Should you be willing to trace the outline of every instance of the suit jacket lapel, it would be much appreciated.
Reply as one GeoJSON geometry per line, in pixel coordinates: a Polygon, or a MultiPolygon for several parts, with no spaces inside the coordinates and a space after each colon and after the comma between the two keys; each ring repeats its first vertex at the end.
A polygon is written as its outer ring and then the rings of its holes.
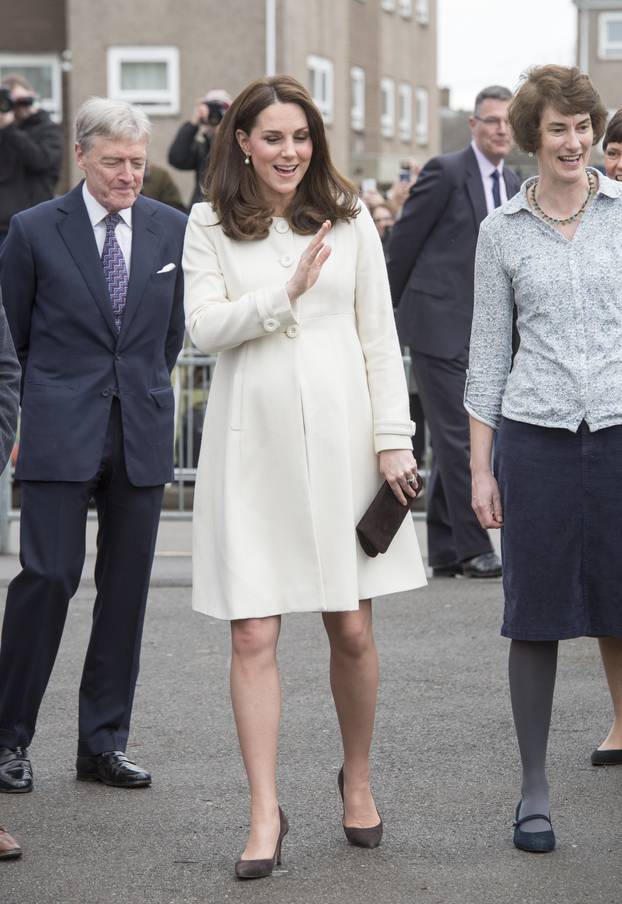
{"type": "Polygon", "coordinates": [[[82,183],[68,194],[59,200],[58,208],[65,214],[58,224],[59,231],[75,263],[82,275],[115,341],[117,336],[110,299],[92,227],[82,197],[82,183]]]}
{"type": "Polygon", "coordinates": [[[132,246],[130,272],[127,295],[120,336],[120,342],[124,338],[143,298],[151,276],[155,269],[161,237],[161,228],[154,215],[155,210],[145,203],[144,199],[139,195],[132,208],[132,246]]]}
{"type": "Polygon", "coordinates": [[[507,196],[508,200],[516,194],[520,187],[520,181],[514,172],[505,166],[503,172],[503,178],[505,183],[507,196]]]}
{"type": "Polygon", "coordinates": [[[477,227],[479,226],[488,213],[485,194],[480,171],[475,154],[470,146],[466,153],[467,160],[466,175],[466,187],[472,205],[477,227]]]}

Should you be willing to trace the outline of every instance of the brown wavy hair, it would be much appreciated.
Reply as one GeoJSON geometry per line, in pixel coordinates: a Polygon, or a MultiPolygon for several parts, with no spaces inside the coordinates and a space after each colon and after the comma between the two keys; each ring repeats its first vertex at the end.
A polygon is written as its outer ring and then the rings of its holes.
{"type": "Polygon", "coordinates": [[[260,183],[252,165],[246,165],[236,137],[237,129],[250,134],[260,113],[276,102],[297,104],[305,112],[313,148],[309,166],[285,214],[292,229],[299,234],[314,234],[327,218],[333,222],[352,219],[357,215],[359,203],[355,186],[339,173],[331,161],[322,117],[308,92],[300,83],[290,76],[279,75],[259,79],[247,86],[235,99],[222,120],[211,150],[208,169],[202,187],[205,196],[213,205],[225,234],[235,240],[252,240],[266,238],[274,212],[262,197],[260,183]]]}
{"type": "Polygon", "coordinates": [[[564,115],[574,115],[585,113],[590,115],[594,135],[592,144],[596,145],[604,133],[608,114],[600,98],[589,77],[578,68],[553,65],[545,65],[527,70],[523,77],[523,81],[510,103],[508,117],[515,140],[521,149],[534,154],[540,146],[540,125],[543,111],[546,106],[550,105],[564,115]]]}

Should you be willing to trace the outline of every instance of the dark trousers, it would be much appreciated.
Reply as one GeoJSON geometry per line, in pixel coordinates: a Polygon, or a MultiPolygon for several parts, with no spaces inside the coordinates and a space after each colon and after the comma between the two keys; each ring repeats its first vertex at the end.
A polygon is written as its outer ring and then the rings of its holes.
{"type": "Polygon", "coordinates": [[[79,694],[79,754],[95,754],[110,750],[125,750],[138,671],[141,636],[164,487],[136,487],[129,483],[125,466],[120,405],[115,398],[112,407],[100,469],[90,482],[21,482],[20,562],[23,570],[9,585],[0,648],[0,746],[28,746],[34,734],[37,715],[56,657],[66,618],[69,601],[78,588],[85,557],[85,535],[88,506],[92,497],[96,502],[99,523],[95,572],[96,595],[91,633],[79,694]]]}
{"type": "Polygon", "coordinates": [[[468,355],[466,351],[459,358],[446,360],[411,351],[412,365],[426,420],[429,427],[432,441],[433,459],[427,494],[428,560],[431,567],[452,564],[493,550],[487,532],[481,528],[471,507],[470,446],[468,416],[463,404],[468,355]]]}

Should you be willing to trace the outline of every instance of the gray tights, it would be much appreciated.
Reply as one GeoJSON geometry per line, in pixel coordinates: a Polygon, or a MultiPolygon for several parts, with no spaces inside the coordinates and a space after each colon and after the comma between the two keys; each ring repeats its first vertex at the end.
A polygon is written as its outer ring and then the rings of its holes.
{"type": "MultiPolygon", "coordinates": [[[[525,816],[531,813],[549,814],[549,789],[546,777],[546,754],[556,673],[558,642],[522,641],[513,640],[510,645],[509,662],[509,679],[512,707],[522,766],[522,804],[519,816],[525,816]]],[[[547,830],[551,827],[543,820],[531,820],[522,825],[523,831],[534,832],[547,830]]]]}

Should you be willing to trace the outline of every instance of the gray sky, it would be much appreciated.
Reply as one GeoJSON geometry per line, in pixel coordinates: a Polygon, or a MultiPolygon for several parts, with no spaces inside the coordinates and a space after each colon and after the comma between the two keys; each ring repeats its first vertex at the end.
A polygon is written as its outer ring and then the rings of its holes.
{"type": "Polygon", "coordinates": [[[575,63],[577,9],[572,0],[467,0],[437,0],[439,19],[439,84],[451,88],[451,106],[455,109],[470,109],[479,89],[489,84],[502,84],[512,89],[516,87],[522,71],[533,64],[554,63],[570,65],[575,63]]]}

